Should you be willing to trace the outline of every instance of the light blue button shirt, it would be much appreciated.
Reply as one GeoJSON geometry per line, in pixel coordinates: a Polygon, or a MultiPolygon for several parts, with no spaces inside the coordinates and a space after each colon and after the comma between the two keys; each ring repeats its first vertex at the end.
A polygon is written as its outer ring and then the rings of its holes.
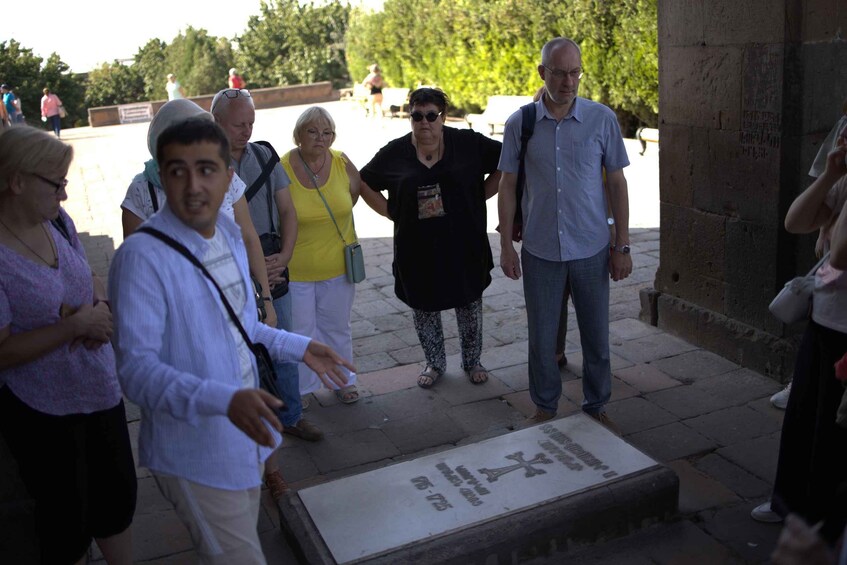
{"type": "MultiPolygon", "coordinates": [[[[228,490],[240,490],[260,486],[261,480],[260,465],[273,451],[257,444],[230,422],[226,414],[232,397],[242,386],[236,347],[218,292],[203,274],[175,250],[147,234],[134,234],[123,243],[114,256],[109,275],[109,293],[115,321],[114,340],[119,380],[127,397],[142,408],[139,442],[139,465],[156,472],[180,477],[211,487],[228,490]]],[[[288,361],[301,361],[311,339],[258,323],[255,302],[248,299],[238,317],[252,341],[265,344],[273,358],[288,361]]],[[[198,258],[203,257],[209,245],[201,235],[181,222],[166,205],[144,224],[166,233],[184,245],[198,258]]],[[[250,285],[247,257],[240,230],[233,220],[219,213],[216,228],[224,233],[246,285],[250,285]]],[[[281,437],[273,431],[278,445],[281,437]]]]}
{"type": "MultiPolygon", "coordinates": [[[[526,185],[521,203],[523,215],[523,248],[535,256],[550,261],[567,261],[594,256],[610,243],[602,171],[613,172],[628,166],[629,162],[616,116],[609,107],[577,96],[568,116],[557,122],[540,99],[536,104],[536,122],[533,135],[529,140],[525,162],[526,170],[526,185]]],[[[518,173],[522,117],[519,109],[506,122],[500,161],[498,169],[505,172],[518,173]]]]}

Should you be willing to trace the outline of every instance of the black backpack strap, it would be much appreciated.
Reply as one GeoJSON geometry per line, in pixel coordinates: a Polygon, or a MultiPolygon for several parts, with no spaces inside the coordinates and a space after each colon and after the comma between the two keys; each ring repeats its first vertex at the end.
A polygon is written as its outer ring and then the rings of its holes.
{"type": "Polygon", "coordinates": [[[147,182],[148,190],[152,203],[154,213],[158,211],[159,207],[158,206],[158,201],[155,187],[149,179],[147,182]]]}
{"type": "Polygon", "coordinates": [[[280,161],[278,154],[269,142],[265,141],[259,141],[254,143],[252,142],[248,145],[260,145],[270,150],[271,154],[271,159],[265,163],[260,150],[253,148],[253,151],[262,167],[262,172],[244,193],[248,202],[254,197],[261,188],[268,180],[274,168],[280,161]]]}
{"type": "Polygon", "coordinates": [[[521,129],[521,145],[519,155],[519,166],[516,185],[516,203],[515,224],[522,224],[522,216],[521,203],[526,174],[525,167],[525,160],[529,139],[533,136],[536,119],[536,103],[532,102],[521,107],[522,122],[521,129]]]}

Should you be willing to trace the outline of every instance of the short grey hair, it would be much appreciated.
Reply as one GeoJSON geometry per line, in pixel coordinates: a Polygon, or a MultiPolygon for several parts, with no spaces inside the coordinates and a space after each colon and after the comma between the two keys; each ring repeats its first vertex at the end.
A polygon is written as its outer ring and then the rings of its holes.
{"type": "Polygon", "coordinates": [[[299,147],[302,136],[304,132],[310,125],[324,120],[330,127],[332,134],[330,145],[336,140],[336,126],[333,119],[327,110],[322,107],[317,106],[313,106],[304,111],[298,118],[293,131],[293,142],[299,147]]]}
{"type": "Polygon", "coordinates": [[[216,93],[211,103],[210,110],[211,114],[217,118],[223,114],[234,100],[242,99],[247,100],[251,107],[255,109],[255,104],[251,95],[247,89],[237,89],[227,88],[216,93]],[[238,94],[234,96],[227,96],[228,91],[230,93],[238,91],[238,94]]]}
{"type": "Polygon", "coordinates": [[[44,131],[25,125],[16,125],[1,131],[0,136],[0,193],[5,192],[9,187],[9,182],[13,176],[20,173],[37,174],[48,176],[58,173],[64,173],[69,168],[73,155],[73,148],[44,131]]]}
{"type": "Polygon", "coordinates": [[[581,48],[576,42],[569,38],[561,37],[557,37],[547,42],[543,47],[541,51],[541,60],[542,64],[549,62],[549,59],[552,55],[553,51],[565,45],[569,45],[576,49],[581,59],[581,48]]]}

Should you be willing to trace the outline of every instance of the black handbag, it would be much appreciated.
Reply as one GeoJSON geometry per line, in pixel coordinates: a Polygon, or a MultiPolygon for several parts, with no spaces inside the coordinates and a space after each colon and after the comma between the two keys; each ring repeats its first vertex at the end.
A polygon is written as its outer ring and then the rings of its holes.
{"type": "MultiPolygon", "coordinates": [[[[281,249],[281,239],[275,232],[262,234],[260,237],[260,242],[264,256],[266,257],[270,255],[280,253],[281,249]]],[[[271,288],[271,296],[274,300],[286,295],[289,289],[288,285],[289,281],[289,271],[287,267],[283,272],[283,282],[277,284],[271,288]]]]}
{"type": "MultiPolygon", "coordinates": [[[[219,293],[221,300],[231,319],[239,331],[245,343],[256,358],[260,386],[278,399],[283,400],[276,384],[277,377],[273,362],[267,349],[263,344],[252,342],[246,332],[238,317],[229,303],[222,289],[205,267],[186,247],[161,231],[146,226],[140,228],[135,232],[143,232],[160,240],[181,254],[203,273],[212,283],[219,293]]],[[[287,409],[284,402],[281,410],[287,409]]]]}

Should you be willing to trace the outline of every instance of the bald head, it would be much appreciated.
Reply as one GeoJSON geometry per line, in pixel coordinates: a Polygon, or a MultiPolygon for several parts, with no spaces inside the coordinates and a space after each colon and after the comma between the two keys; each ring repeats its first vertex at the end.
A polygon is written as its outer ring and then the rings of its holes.
{"type": "Polygon", "coordinates": [[[248,90],[244,89],[235,89],[229,88],[219,91],[214,97],[210,107],[210,111],[216,119],[221,115],[225,114],[230,106],[240,106],[245,103],[255,110],[253,99],[248,90]]]}
{"type": "Polygon", "coordinates": [[[253,125],[255,118],[255,112],[254,103],[248,91],[243,89],[226,89],[217,93],[212,101],[211,110],[216,122],[223,128],[228,137],[233,158],[239,160],[252,135],[253,125]]]}
{"type": "Polygon", "coordinates": [[[541,61],[543,65],[549,65],[554,53],[560,49],[574,49],[581,59],[581,50],[578,44],[569,38],[559,37],[546,42],[541,51],[541,61]]]}

